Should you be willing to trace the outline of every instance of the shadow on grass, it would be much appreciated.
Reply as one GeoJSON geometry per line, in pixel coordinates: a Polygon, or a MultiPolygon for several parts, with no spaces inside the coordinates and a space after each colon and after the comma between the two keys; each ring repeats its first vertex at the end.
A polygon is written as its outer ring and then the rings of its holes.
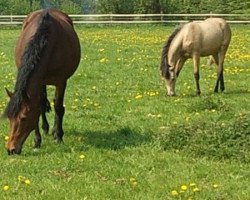
{"type": "Polygon", "coordinates": [[[118,150],[123,149],[126,147],[135,147],[145,143],[148,143],[152,141],[152,137],[151,134],[140,133],[128,127],[124,127],[117,130],[109,132],[97,131],[85,131],[82,133],[73,131],[69,131],[72,135],[79,136],[84,138],[83,141],[82,148],[94,147],[97,148],[103,149],[118,150]]]}

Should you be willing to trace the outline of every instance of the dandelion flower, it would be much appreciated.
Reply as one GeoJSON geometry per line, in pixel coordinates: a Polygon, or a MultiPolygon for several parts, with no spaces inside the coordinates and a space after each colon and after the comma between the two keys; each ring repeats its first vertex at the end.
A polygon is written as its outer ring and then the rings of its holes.
{"type": "Polygon", "coordinates": [[[4,140],[5,138],[5,141],[8,141],[9,140],[9,136],[5,136],[4,140]]]}
{"type": "Polygon", "coordinates": [[[177,196],[178,194],[179,193],[175,190],[172,190],[171,193],[172,196],[177,196]]]}
{"type": "Polygon", "coordinates": [[[135,98],[135,99],[139,99],[142,98],[142,95],[138,94],[140,95],[136,95],[135,98]]]}
{"type": "Polygon", "coordinates": [[[213,184],[213,188],[218,188],[219,187],[218,184],[213,184]]]}
{"type": "Polygon", "coordinates": [[[27,185],[30,185],[31,183],[32,182],[28,179],[27,179],[23,182],[27,185]]]}
{"type": "Polygon", "coordinates": [[[190,187],[193,187],[197,185],[194,183],[190,183],[190,187]]]}
{"type": "Polygon", "coordinates": [[[182,191],[186,191],[187,190],[187,186],[186,185],[182,185],[181,188],[182,191]]]}
{"type": "Polygon", "coordinates": [[[105,60],[107,59],[103,58],[101,60],[100,58],[100,63],[103,63],[107,61],[105,60]]]}
{"type": "Polygon", "coordinates": [[[8,191],[10,188],[10,186],[8,185],[4,185],[3,188],[4,191],[8,191]]]}
{"type": "Polygon", "coordinates": [[[25,177],[20,175],[19,174],[18,179],[20,182],[24,182],[25,181],[25,177]]]}
{"type": "Polygon", "coordinates": [[[195,187],[194,189],[193,187],[193,192],[199,192],[200,191],[199,188],[195,187]]]}
{"type": "Polygon", "coordinates": [[[132,182],[131,181],[131,185],[134,187],[137,186],[138,182],[136,181],[132,182]]]}
{"type": "Polygon", "coordinates": [[[132,182],[136,181],[136,179],[132,177],[128,180],[130,180],[130,182],[132,182]]]}
{"type": "Polygon", "coordinates": [[[82,160],[85,158],[85,155],[82,154],[78,157],[82,160]]]}
{"type": "Polygon", "coordinates": [[[138,184],[137,180],[135,178],[131,177],[129,180],[131,185],[134,187],[138,184]]]}

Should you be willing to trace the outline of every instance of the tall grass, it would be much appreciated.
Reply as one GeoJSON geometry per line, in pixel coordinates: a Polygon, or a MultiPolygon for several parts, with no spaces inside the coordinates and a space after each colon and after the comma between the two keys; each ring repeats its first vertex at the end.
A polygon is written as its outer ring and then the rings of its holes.
{"type": "MultiPolygon", "coordinates": [[[[1,163],[0,184],[0,199],[7,199],[150,199],[209,199],[248,200],[250,195],[249,177],[250,145],[250,112],[249,86],[250,74],[250,51],[249,26],[232,26],[233,37],[225,62],[225,93],[213,94],[213,89],[215,82],[215,67],[206,65],[207,59],[201,59],[201,97],[196,97],[192,71],[192,64],[189,60],[185,65],[178,79],[176,87],[177,96],[172,98],[164,96],[166,91],[158,69],[162,45],[174,27],[170,26],[76,26],[82,48],[82,58],[78,70],[69,81],[65,97],[64,144],[54,144],[50,135],[44,135],[41,150],[32,150],[33,133],[24,144],[22,156],[8,156],[4,149],[5,138],[8,128],[8,120],[2,120],[0,124],[1,163]]],[[[3,87],[13,90],[16,73],[13,56],[15,40],[20,32],[19,28],[0,29],[0,66],[2,91],[0,89],[0,110],[4,109],[8,100],[3,87]]],[[[53,99],[54,87],[48,87],[49,100],[53,99]]],[[[51,126],[53,118],[53,112],[48,115],[51,126]]]]}

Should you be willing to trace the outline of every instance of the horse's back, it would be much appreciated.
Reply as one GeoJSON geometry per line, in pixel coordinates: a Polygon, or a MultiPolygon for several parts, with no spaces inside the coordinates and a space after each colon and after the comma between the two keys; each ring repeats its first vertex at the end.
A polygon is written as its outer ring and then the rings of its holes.
{"type": "Polygon", "coordinates": [[[220,51],[221,47],[224,46],[228,47],[230,40],[231,36],[231,32],[229,27],[225,20],[224,20],[220,18],[209,18],[201,22],[193,22],[186,24],[183,28],[182,34],[183,44],[183,48],[187,51],[190,56],[194,53],[198,53],[202,56],[206,56],[214,54],[216,52],[220,51]]]}
{"type": "Polygon", "coordinates": [[[47,21],[48,25],[48,38],[47,45],[42,58],[41,59],[41,63],[42,67],[46,68],[46,77],[44,77],[46,84],[50,84],[55,85],[60,81],[58,80],[66,79],[72,75],[75,71],[79,63],[80,59],[80,47],[79,40],[73,26],[71,19],[65,14],[57,10],[53,9],[48,9],[44,10],[39,10],[32,13],[25,19],[22,30],[21,34],[17,42],[15,56],[16,54],[16,63],[18,68],[21,63],[23,54],[27,45],[34,35],[38,30],[41,19],[45,14],[45,13],[49,16],[47,21]]]}

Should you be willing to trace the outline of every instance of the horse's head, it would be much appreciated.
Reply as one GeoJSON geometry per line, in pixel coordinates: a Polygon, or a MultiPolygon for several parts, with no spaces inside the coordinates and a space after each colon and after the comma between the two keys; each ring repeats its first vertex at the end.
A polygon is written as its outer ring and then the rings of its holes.
{"type": "Polygon", "coordinates": [[[174,96],[175,94],[175,89],[176,75],[173,67],[170,66],[166,60],[166,58],[162,58],[161,67],[160,66],[161,71],[161,75],[165,82],[166,83],[167,93],[168,96],[174,96]]]}
{"type": "Polygon", "coordinates": [[[176,77],[177,77],[175,72],[173,68],[169,65],[167,64],[168,65],[162,73],[163,78],[164,78],[167,90],[167,93],[165,93],[169,96],[175,96],[175,87],[176,77]]]}
{"type": "MultiPolygon", "coordinates": [[[[35,129],[37,125],[39,116],[39,108],[35,108],[28,102],[22,102],[18,111],[14,114],[9,112],[7,113],[6,114],[10,122],[9,134],[9,138],[5,145],[6,149],[8,152],[8,154],[20,154],[21,152],[22,146],[31,131],[35,129]]],[[[9,92],[7,92],[10,98],[10,99],[15,98],[13,94],[9,92]]]]}

